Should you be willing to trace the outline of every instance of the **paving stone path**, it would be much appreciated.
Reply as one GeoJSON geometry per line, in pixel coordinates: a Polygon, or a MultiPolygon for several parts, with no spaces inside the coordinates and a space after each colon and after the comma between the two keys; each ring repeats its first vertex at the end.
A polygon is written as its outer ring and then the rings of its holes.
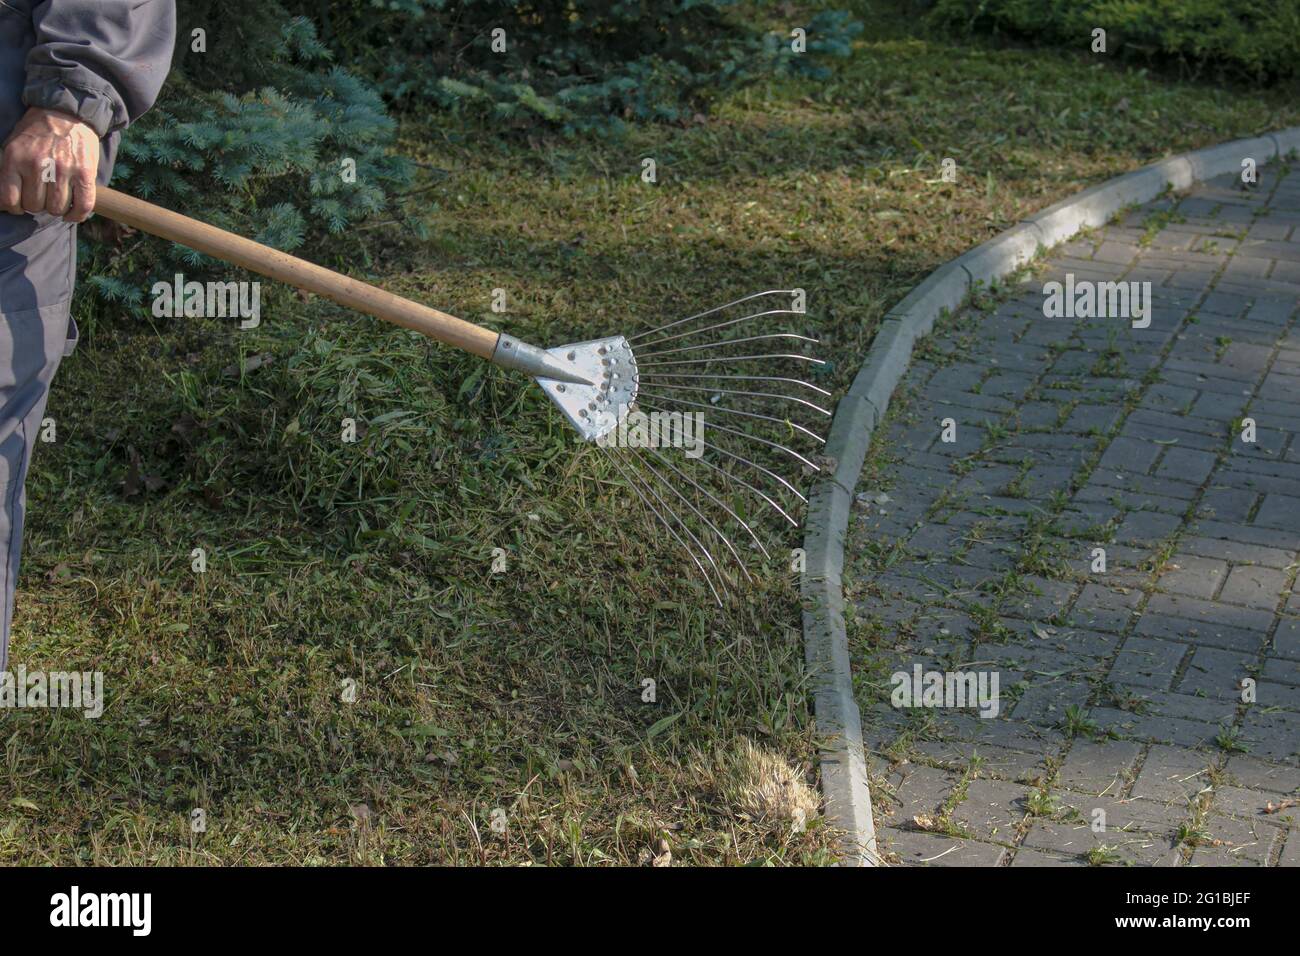
{"type": "Polygon", "coordinates": [[[1111,225],[1054,251],[1026,282],[941,324],[914,359],[863,473],[847,547],[846,587],[855,678],[872,765],[872,792],[882,853],[895,863],[945,865],[1298,865],[1300,858],[1300,770],[1300,597],[1293,593],[1300,540],[1300,173],[1265,167],[1253,189],[1228,176],[1135,210],[1111,225]],[[1043,283],[1149,281],[1153,300],[1149,328],[1133,328],[1128,318],[1045,318],[1043,283]],[[892,674],[925,671],[998,674],[998,716],[985,719],[975,707],[894,707],[892,674]],[[1254,442],[1244,440],[1245,419],[1255,420],[1254,442]]]}

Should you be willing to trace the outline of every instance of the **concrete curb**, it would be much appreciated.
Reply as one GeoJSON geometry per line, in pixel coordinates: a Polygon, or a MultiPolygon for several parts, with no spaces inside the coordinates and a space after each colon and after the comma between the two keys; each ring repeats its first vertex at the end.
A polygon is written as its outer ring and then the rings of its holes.
{"type": "Polygon", "coordinates": [[[818,483],[810,494],[805,536],[806,568],[801,581],[806,662],[813,677],[814,712],[819,736],[825,741],[819,758],[826,821],[843,833],[844,865],[879,865],[860,715],[855,699],[843,610],[844,545],[856,484],[876,427],[884,417],[893,392],[908,367],[915,342],[929,333],[942,312],[959,309],[975,288],[1005,276],[1085,228],[1102,226],[1127,206],[1149,202],[1169,188],[1185,190],[1195,182],[1240,170],[1243,159],[1252,158],[1259,167],[1278,157],[1300,152],[1300,126],[1186,153],[1115,178],[1040,211],[1000,235],[938,268],[886,314],[863,364],[835,412],[825,453],[836,461],[835,472],[818,483]]]}

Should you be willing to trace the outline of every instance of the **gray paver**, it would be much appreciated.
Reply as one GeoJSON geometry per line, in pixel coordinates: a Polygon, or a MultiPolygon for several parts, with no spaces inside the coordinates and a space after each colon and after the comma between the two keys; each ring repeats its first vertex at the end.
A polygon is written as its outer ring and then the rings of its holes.
{"type": "Polygon", "coordinates": [[[1204,599],[1211,599],[1226,578],[1229,566],[1226,561],[1180,553],[1174,555],[1160,577],[1159,587],[1163,590],[1204,599]]]}
{"type": "Polygon", "coordinates": [[[1112,666],[1110,673],[1111,680],[1116,683],[1162,690],[1169,689],[1180,663],[1189,651],[1187,645],[1133,635],[1126,643],[1112,666]]]}
{"type": "Polygon", "coordinates": [[[969,782],[965,800],[954,809],[952,817],[963,829],[990,841],[1007,842],[1013,839],[1016,826],[1022,821],[1026,813],[1025,802],[1030,792],[1028,787],[996,780],[976,779],[969,782]]]}
{"type": "Polygon", "coordinates": [[[977,841],[918,831],[909,831],[888,828],[877,832],[882,851],[897,855],[902,865],[964,866],[996,866],[1007,852],[1003,847],[977,841]]]}
{"type": "Polygon", "coordinates": [[[913,763],[890,775],[884,792],[875,794],[876,802],[885,801],[890,809],[879,818],[882,825],[901,826],[909,824],[915,816],[933,814],[952,792],[960,778],[956,773],[913,763]]]}
{"type": "Polygon", "coordinates": [[[1157,801],[1184,805],[1195,795],[1206,789],[1210,784],[1209,771],[1213,756],[1162,745],[1153,745],[1148,753],[1132,790],[1133,795],[1157,801]]]}
{"type": "Polygon", "coordinates": [[[1268,791],[1282,795],[1294,794],[1300,790],[1300,768],[1286,766],[1265,761],[1246,755],[1234,755],[1227,762],[1225,770],[1231,780],[1243,787],[1268,791]]]}
{"type": "Polygon", "coordinates": [[[1126,741],[1109,741],[1095,742],[1087,740],[1079,740],[1074,743],[1061,766],[1058,779],[1061,786],[1089,794],[1114,793],[1125,788],[1142,749],[1139,744],[1126,741]]]}
{"type": "Polygon", "coordinates": [[[1173,865],[1177,862],[1178,822],[1174,814],[1167,814],[1167,820],[1158,819],[1164,809],[1152,805],[1153,814],[1141,813],[1139,808],[1146,809],[1141,801],[1116,802],[1099,798],[1094,801],[1075,801],[1077,816],[1073,819],[1036,819],[1024,839],[1024,846],[1031,849],[1067,854],[1090,855],[1093,861],[1146,865],[1173,865]],[[1104,817],[1096,813],[1103,810],[1104,817]]]}
{"type": "Polygon", "coordinates": [[[1288,575],[1284,571],[1261,567],[1239,566],[1231,571],[1219,597],[1220,601],[1241,604],[1256,608],[1271,609],[1277,606],[1280,598],[1284,598],[1288,575]]]}
{"type": "Polygon", "coordinates": [[[1189,865],[1196,866],[1261,866],[1267,861],[1274,845],[1281,842],[1284,838],[1278,829],[1263,823],[1220,814],[1211,814],[1205,823],[1206,833],[1193,851],[1189,865]]]}

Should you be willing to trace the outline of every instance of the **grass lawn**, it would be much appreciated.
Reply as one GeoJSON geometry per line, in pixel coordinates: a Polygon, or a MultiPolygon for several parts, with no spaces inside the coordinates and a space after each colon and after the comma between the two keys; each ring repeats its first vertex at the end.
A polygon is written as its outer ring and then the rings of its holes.
{"type": "MultiPolygon", "coordinates": [[[[100,719],[40,711],[5,712],[0,800],[0,861],[7,863],[643,863],[796,863],[830,862],[834,838],[816,819],[815,752],[794,577],[775,565],[735,608],[719,613],[596,450],[578,444],[541,393],[523,379],[321,301],[280,293],[252,333],[211,322],[134,323],[82,309],[83,343],[61,372],[50,402],[59,440],[38,450],[29,482],[29,520],[10,668],[103,670],[108,706],[100,719]],[[360,442],[340,441],[343,418],[362,422],[360,442]],[[190,832],[191,809],[206,810],[207,832],[190,832]],[[505,549],[506,573],[490,573],[493,548],[505,549]],[[192,549],[206,549],[206,573],[191,570],[192,549]]],[[[687,126],[639,128],[621,143],[506,138],[494,129],[445,117],[404,119],[402,148],[424,165],[425,241],[382,225],[352,232],[325,263],[476,321],[549,345],[652,325],[763,288],[805,287],[837,388],[850,380],[884,311],[932,268],[1049,203],[1162,155],[1298,122],[1294,91],[1251,93],[1154,77],[1089,55],[1001,49],[925,37],[907,3],[859,5],[867,31],[830,82],[780,81],[739,91],[687,126]],[[500,316],[488,308],[495,288],[507,290],[512,311],[500,316]],[[658,161],[658,185],[640,181],[642,157],[658,161]],[[957,160],[957,183],[939,181],[942,158],[957,160]]]]}

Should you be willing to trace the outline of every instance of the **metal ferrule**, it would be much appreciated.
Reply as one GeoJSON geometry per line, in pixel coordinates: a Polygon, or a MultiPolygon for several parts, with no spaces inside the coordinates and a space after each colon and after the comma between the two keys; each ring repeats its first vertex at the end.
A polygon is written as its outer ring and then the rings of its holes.
{"type": "Polygon", "coordinates": [[[501,333],[490,361],[500,367],[518,370],[532,377],[585,385],[596,385],[595,381],[579,373],[571,363],[545,350],[501,333]]]}

